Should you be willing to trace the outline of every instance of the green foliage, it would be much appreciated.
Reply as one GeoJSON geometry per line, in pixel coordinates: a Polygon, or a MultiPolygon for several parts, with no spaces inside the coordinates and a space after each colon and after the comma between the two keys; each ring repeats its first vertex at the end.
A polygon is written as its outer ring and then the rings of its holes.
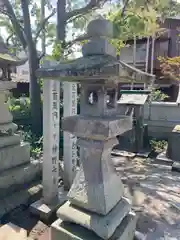
{"type": "MultiPolygon", "coordinates": [[[[31,113],[30,104],[30,99],[26,97],[27,98],[23,97],[16,99],[11,96],[8,100],[9,106],[9,108],[13,116],[13,119],[15,123],[19,125],[19,131],[22,136],[22,140],[29,142],[31,147],[30,149],[32,158],[39,158],[42,154],[42,150],[43,146],[42,143],[43,140],[42,133],[39,135],[34,134],[31,129],[31,118],[30,111],[31,113]]],[[[60,129],[60,140],[59,139],[60,147],[60,151],[62,154],[63,142],[63,133],[60,129]]],[[[63,103],[61,100],[60,107],[60,111],[61,117],[63,114],[63,103]]],[[[80,106],[79,99],[78,100],[78,108],[77,110],[79,115],[80,110],[80,106]]],[[[61,122],[60,124],[60,128],[61,128],[61,122]]]]}
{"type": "Polygon", "coordinates": [[[24,126],[22,125],[18,128],[20,128],[19,133],[21,134],[22,140],[29,143],[30,145],[30,151],[31,157],[35,159],[39,159],[42,155],[43,143],[43,138],[42,136],[38,136],[34,134],[33,133],[30,128],[30,126],[24,126]]]}
{"type": "Polygon", "coordinates": [[[162,90],[153,90],[151,93],[151,101],[161,102],[169,98],[169,96],[161,91],[162,90]]]}
{"type": "Polygon", "coordinates": [[[180,66],[180,57],[178,56],[176,57],[171,57],[173,58],[169,57],[168,58],[160,57],[159,58],[161,71],[164,76],[176,81],[180,81],[180,70],[179,72],[180,66]]]}
{"type": "Polygon", "coordinates": [[[31,129],[31,123],[30,125],[31,119],[31,114],[30,103],[30,99],[26,97],[22,97],[18,99],[11,97],[9,97],[8,101],[10,112],[12,113],[14,122],[18,124],[19,126],[19,132],[22,137],[22,140],[27,142],[30,143],[30,151],[31,157],[36,158],[34,159],[39,158],[42,154],[42,142],[43,138],[42,137],[42,132],[39,136],[33,133],[31,129]]]}
{"type": "Polygon", "coordinates": [[[150,145],[153,152],[158,153],[162,152],[163,151],[167,148],[168,142],[165,140],[159,140],[153,139],[151,140],[150,141],[150,145]]]}
{"type": "Polygon", "coordinates": [[[63,56],[63,51],[64,53],[63,49],[62,44],[61,42],[56,42],[58,41],[54,42],[53,46],[52,55],[52,59],[56,61],[59,61],[62,56],[63,56]]]}
{"type": "Polygon", "coordinates": [[[11,97],[8,100],[9,105],[9,109],[13,116],[14,121],[15,120],[22,119],[30,119],[31,115],[30,103],[30,99],[26,97],[22,97],[18,99],[11,97]]]}
{"type": "Polygon", "coordinates": [[[160,29],[157,19],[157,16],[160,21],[163,21],[166,17],[173,16],[179,13],[180,8],[180,4],[176,1],[168,0],[153,0],[149,1],[143,0],[130,0],[127,5],[125,9],[118,3],[114,9],[110,10],[106,17],[113,23],[114,29],[114,38],[113,43],[116,48],[118,53],[119,53],[122,46],[122,41],[126,42],[129,39],[133,39],[136,35],[136,38],[141,38],[143,37],[162,34],[162,29],[160,29]]]}

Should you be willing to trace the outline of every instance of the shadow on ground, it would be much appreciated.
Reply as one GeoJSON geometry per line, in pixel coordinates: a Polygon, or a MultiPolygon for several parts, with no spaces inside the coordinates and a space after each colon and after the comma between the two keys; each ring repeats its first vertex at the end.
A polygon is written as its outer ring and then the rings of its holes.
{"type": "Polygon", "coordinates": [[[139,216],[139,220],[137,226],[137,230],[143,233],[147,234],[147,240],[163,239],[167,239],[180,240],[180,173],[172,172],[171,170],[171,166],[162,165],[158,164],[154,161],[149,159],[137,158],[129,160],[122,157],[113,157],[113,161],[116,167],[117,171],[120,175],[125,186],[125,195],[132,200],[133,206],[134,209],[139,216]]]}

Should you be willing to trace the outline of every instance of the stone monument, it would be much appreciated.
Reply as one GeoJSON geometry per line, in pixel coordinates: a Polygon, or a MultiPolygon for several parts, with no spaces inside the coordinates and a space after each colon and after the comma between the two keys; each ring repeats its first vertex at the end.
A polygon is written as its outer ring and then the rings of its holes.
{"type": "Polygon", "coordinates": [[[61,206],[57,212],[58,220],[51,225],[51,240],[62,239],[92,240],[104,239],[133,240],[136,226],[136,217],[135,213],[131,211],[131,204],[129,200],[124,197],[124,189],[121,180],[114,168],[111,158],[111,151],[114,145],[118,143],[116,136],[132,129],[132,113],[118,115],[117,110],[117,96],[118,82],[121,81],[127,82],[132,80],[132,78],[139,79],[139,82],[144,82],[144,76],[142,72],[116,59],[116,53],[114,48],[109,42],[109,38],[113,37],[113,25],[102,17],[89,23],[87,30],[87,36],[88,42],[82,46],[83,57],[75,60],[60,63],[50,67],[42,67],[37,72],[37,76],[43,78],[45,82],[52,79],[55,81],[81,82],[81,94],[80,99],[81,105],[80,116],[75,116],[65,117],[63,121],[63,129],[74,135],[78,138],[77,143],[80,147],[80,153],[81,167],[75,178],[71,188],[68,194],[68,200],[65,204],[61,206]]]}
{"type": "Polygon", "coordinates": [[[21,141],[21,137],[16,133],[17,125],[13,123],[13,119],[8,107],[7,98],[8,91],[16,87],[16,83],[12,83],[10,73],[11,75],[10,67],[11,67],[23,64],[25,60],[21,60],[9,53],[4,43],[0,42],[0,85],[0,152],[0,217],[4,216],[3,215],[21,204],[30,203],[31,194],[40,192],[41,188],[40,184],[41,172],[41,163],[38,161],[30,159],[30,148],[29,144],[21,141]]]}
{"type": "MultiPolygon", "coordinates": [[[[33,214],[38,215],[42,220],[49,221],[56,211],[60,205],[61,205],[65,202],[67,193],[65,194],[63,188],[59,188],[60,169],[59,152],[59,143],[60,121],[60,83],[52,79],[48,81],[44,81],[43,86],[43,172],[43,197],[37,201],[32,204],[30,209],[33,214]]],[[[44,67],[50,67],[54,62],[44,61],[44,67]]]]}

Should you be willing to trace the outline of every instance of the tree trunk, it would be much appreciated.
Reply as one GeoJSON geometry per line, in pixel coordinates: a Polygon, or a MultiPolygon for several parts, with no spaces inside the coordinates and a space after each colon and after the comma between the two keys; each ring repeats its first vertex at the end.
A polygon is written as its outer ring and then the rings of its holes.
{"type": "Polygon", "coordinates": [[[36,71],[39,67],[39,60],[38,58],[36,49],[31,49],[31,50],[29,53],[29,62],[30,80],[30,93],[31,111],[31,117],[32,129],[33,133],[37,134],[38,135],[42,134],[42,115],[41,96],[41,92],[39,83],[35,73],[36,73],[36,71]]]}
{"type": "Polygon", "coordinates": [[[63,42],[64,43],[65,41],[66,33],[65,29],[66,31],[66,19],[65,21],[66,13],[66,0],[58,0],[57,5],[57,24],[58,22],[57,27],[57,38],[58,40],[63,42]]]}
{"type": "Polygon", "coordinates": [[[35,43],[33,40],[31,26],[29,11],[29,1],[27,0],[21,0],[21,4],[23,15],[24,27],[24,31],[26,36],[28,51],[29,68],[30,76],[30,91],[31,111],[31,117],[32,129],[33,133],[37,134],[38,135],[43,132],[42,131],[42,116],[41,101],[41,97],[40,86],[38,82],[38,80],[36,76],[36,71],[39,67],[39,61],[35,43]]]}

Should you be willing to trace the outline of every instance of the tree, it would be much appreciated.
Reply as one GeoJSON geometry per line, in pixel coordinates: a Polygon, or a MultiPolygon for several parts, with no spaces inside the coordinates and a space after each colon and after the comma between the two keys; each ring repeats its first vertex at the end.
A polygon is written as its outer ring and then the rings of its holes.
{"type": "Polygon", "coordinates": [[[159,58],[160,62],[160,66],[162,73],[164,76],[169,78],[173,80],[180,81],[180,58],[178,55],[177,57],[167,58],[159,58]]]}
{"type": "Polygon", "coordinates": [[[29,62],[30,82],[30,89],[31,109],[32,129],[34,133],[39,134],[42,128],[42,120],[41,97],[40,86],[37,79],[35,72],[39,67],[40,61],[44,54],[39,55],[36,47],[38,40],[41,36],[43,30],[46,29],[49,33],[53,26],[55,30],[55,25],[49,23],[49,19],[55,14],[55,10],[52,6],[49,1],[46,1],[46,7],[49,9],[50,13],[43,21],[40,18],[40,7],[36,1],[31,0],[0,0],[0,11],[2,15],[0,21],[2,27],[4,23],[4,26],[9,34],[9,35],[7,40],[16,46],[24,49],[27,53],[29,62]],[[32,18],[34,18],[34,24],[32,24],[32,18]]]}

